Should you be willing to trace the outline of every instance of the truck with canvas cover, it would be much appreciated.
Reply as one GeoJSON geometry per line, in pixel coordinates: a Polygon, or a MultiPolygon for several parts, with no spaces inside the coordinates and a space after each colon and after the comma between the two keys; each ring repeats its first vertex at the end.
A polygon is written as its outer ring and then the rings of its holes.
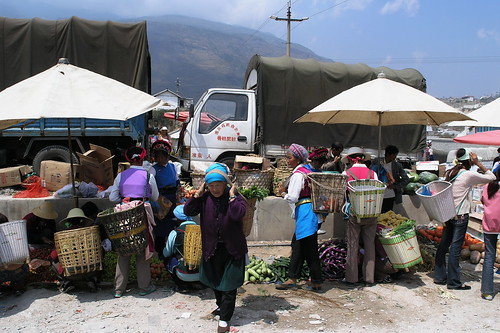
{"type": "MultiPolygon", "coordinates": [[[[316,106],[343,91],[376,78],[379,73],[384,72],[387,78],[410,86],[425,92],[426,88],[425,78],[415,69],[394,70],[386,67],[373,68],[363,64],[345,64],[337,62],[321,62],[311,59],[296,59],[288,57],[266,57],[255,55],[251,59],[246,70],[243,89],[231,89],[213,88],[205,92],[192,110],[190,116],[180,133],[178,154],[185,170],[205,170],[210,163],[216,161],[232,164],[235,156],[253,153],[272,159],[276,157],[285,155],[286,148],[292,143],[298,143],[307,147],[328,146],[334,141],[342,142],[345,147],[356,146],[376,149],[378,145],[378,128],[369,126],[346,124],[323,125],[312,123],[294,123],[294,121],[316,106]]],[[[425,147],[426,127],[421,125],[399,125],[383,127],[381,145],[396,144],[401,152],[408,153],[417,151],[425,147]]]]}
{"type": "MultiPolygon", "coordinates": [[[[16,19],[0,17],[0,91],[45,70],[57,64],[59,58],[68,58],[71,64],[111,78],[147,93],[151,92],[151,65],[147,35],[146,22],[130,23],[122,23],[107,21],[92,21],[74,17],[68,19],[49,21],[36,18],[32,19],[16,19]]],[[[39,170],[40,162],[46,159],[69,162],[67,120],[62,114],[60,118],[48,118],[37,120],[31,120],[0,130],[0,165],[33,162],[35,170],[39,170]]],[[[73,150],[83,152],[89,150],[89,142],[107,148],[116,155],[145,138],[148,114],[144,114],[125,121],[76,118],[70,120],[73,150]]],[[[15,110],[5,110],[2,106],[2,112],[15,112],[15,110]]],[[[76,163],[78,158],[74,154],[73,158],[76,163]]]]}

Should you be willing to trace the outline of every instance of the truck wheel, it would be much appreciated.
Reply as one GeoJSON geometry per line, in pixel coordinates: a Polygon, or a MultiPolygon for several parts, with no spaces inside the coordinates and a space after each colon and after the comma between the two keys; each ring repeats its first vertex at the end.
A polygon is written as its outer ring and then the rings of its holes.
{"type": "Polygon", "coordinates": [[[231,171],[231,173],[233,173],[234,167],[235,156],[227,156],[218,161],[217,162],[226,164],[231,171]]]}
{"type": "MultiPolygon", "coordinates": [[[[33,167],[36,174],[40,175],[40,170],[41,162],[45,160],[51,160],[63,162],[70,163],[70,159],[69,155],[70,155],[69,149],[63,146],[53,145],[54,146],[49,146],[42,149],[36,154],[33,160],[33,167]]],[[[72,157],[74,165],[80,163],[77,157],[73,152],[72,157]]]]}

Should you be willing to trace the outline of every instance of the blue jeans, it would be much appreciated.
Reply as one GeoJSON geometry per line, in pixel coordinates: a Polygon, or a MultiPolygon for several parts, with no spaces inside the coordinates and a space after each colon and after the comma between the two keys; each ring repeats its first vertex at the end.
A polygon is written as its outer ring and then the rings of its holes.
{"type": "Polygon", "coordinates": [[[496,255],[496,247],[498,234],[484,234],[484,239],[486,250],[484,260],[482,273],[481,288],[481,292],[485,294],[493,294],[494,292],[493,274],[494,274],[493,268],[496,255]]]}
{"type": "Polygon", "coordinates": [[[460,268],[459,263],[461,251],[467,229],[469,218],[469,214],[465,214],[457,218],[457,220],[451,219],[445,223],[441,242],[437,249],[435,261],[434,278],[435,282],[447,283],[448,288],[456,288],[461,286],[462,284],[460,280],[460,268]],[[448,265],[446,265],[446,254],[449,250],[448,265]]]}

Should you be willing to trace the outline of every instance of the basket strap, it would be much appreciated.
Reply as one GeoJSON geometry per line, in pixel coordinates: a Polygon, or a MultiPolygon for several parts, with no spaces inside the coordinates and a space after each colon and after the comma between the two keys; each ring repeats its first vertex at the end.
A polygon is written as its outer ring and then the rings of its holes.
{"type": "Polygon", "coordinates": [[[116,234],[109,237],[109,239],[117,239],[122,238],[140,233],[141,232],[145,229],[145,225],[144,224],[138,227],[137,227],[125,232],[121,232],[116,234]]]}
{"type": "Polygon", "coordinates": [[[358,177],[353,174],[349,168],[347,171],[346,169],[346,173],[347,173],[355,179],[353,180],[359,180],[358,177]]]}

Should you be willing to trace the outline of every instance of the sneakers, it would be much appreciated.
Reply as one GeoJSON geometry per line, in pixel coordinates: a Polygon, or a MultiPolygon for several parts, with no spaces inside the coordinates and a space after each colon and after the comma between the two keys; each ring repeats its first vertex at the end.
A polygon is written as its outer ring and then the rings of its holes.
{"type": "Polygon", "coordinates": [[[115,290],[114,297],[115,298],[121,298],[123,296],[123,292],[119,290],[117,290],[116,292],[115,290]]]}
{"type": "Polygon", "coordinates": [[[325,234],[326,232],[326,231],[322,229],[318,229],[317,232],[318,235],[325,234]]]}
{"type": "Polygon", "coordinates": [[[492,301],[493,299],[493,295],[491,294],[482,293],[481,296],[481,298],[485,300],[492,301]]]}
{"type": "Polygon", "coordinates": [[[146,290],[144,290],[140,292],[139,293],[140,296],[145,296],[156,291],[156,287],[153,285],[152,285],[146,290]]]}

